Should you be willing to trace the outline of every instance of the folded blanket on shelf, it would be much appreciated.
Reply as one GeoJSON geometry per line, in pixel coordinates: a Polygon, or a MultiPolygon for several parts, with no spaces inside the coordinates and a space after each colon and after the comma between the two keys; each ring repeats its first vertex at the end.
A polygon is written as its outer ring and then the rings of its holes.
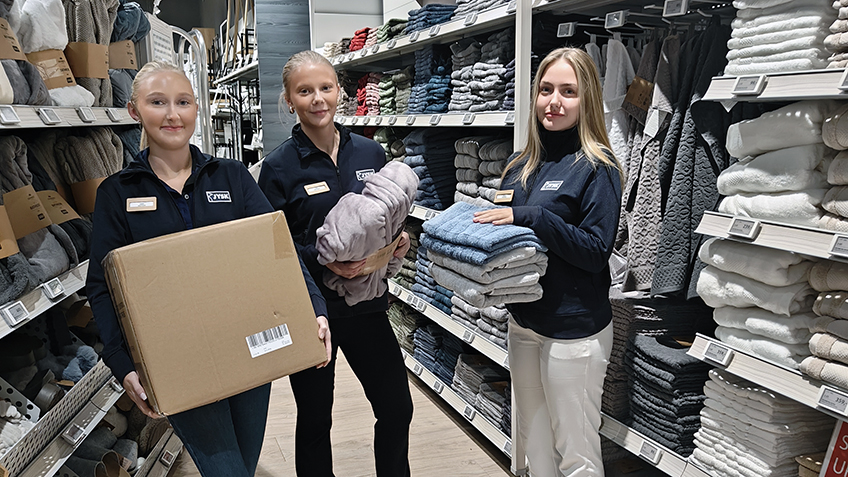
{"type": "Polygon", "coordinates": [[[761,358],[790,368],[797,369],[801,361],[810,354],[808,346],[804,345],[793,345],[770,340],[743,330],[723,327],[719,326],[715,331],[716,337],[732,346],[749,352],[761,358]]]}
{"type": "MultiPolygon", "coordinates": [[[[62,136],[56,139],[54,151],[57,169],[62,175],[62,183],[69,184],[107,177],[121,170],[124,161],[122,144],[120,138],[108,127],[81,128],[74,129],[74,135],[62,136]]],[[[42,163],[45,168],[49,167],[42,163]]]]}
{"type": "Polygon", "coordinates": [[[813,26],[779,30],[779,31],[766,32],[755,35],[739,36],[733,36],[727,43],[728,49],[733,50],[738,50],[763,45],[775,45],[786,41],[811,37],[815,37],[820,40],[827,35],[828,29],[824,22],[820,22],[813,26]]]}
{"type": "Polygon", "coordinates": [[[812,189],[806,191],[753,195],[741,194],[725,197],[719,205],[718,210],[723,213],[811,227],[817,227],[823,215],[822,211],[819,207],[828,189],[812,189]]]}
{"type": "Polygon", "coordinates": [[[727,196],[742,193],[767,193],[825,188],[827,183],[825,174],[835,154],[822,144],[812,144],[773,151],[754,157],[742,159],[720,173],[717,180],[718,192],[727,196]]]}
{"type": "Polygon", "coordinates": [[[738,274],[772,286],[787,286],[806,281],[815,262],[805,259],[801,255],[790,252],[766,248],[740,242],[715,238],[709,238],[699,249],[699,255],[700,260],[721,270],[738,274]]]}
{"type": "Polygon", "coordinates": [[[818,9],[816,9],[814,14],[809,15],[803,10],[796,12],[792,15],[787,14],[784,19],[770,18],[764,16],[760,16],[750,21],[746,21],[738,18],[734,18],[731,23],[732,30],[731,37],[737,39],[760,36],[762,35],[784,31],[794,31],[811,28],[828,28],[830,19],[818,13],[818,9]]]}
{"type": "Polygon", "coordinates": [[[771,112],[766,113],[755,119],[747,120],[733,124],[728,128],[726,143],[727,150],[733,157],[742,158],[748,156],[756,156],[767,152],[802,145],[821,143],[821,135],[822,123],[834,107],[834,103],[830,101],[803,101],[794,103],[771,112]]]}
{"type": "Polygon", "coordinates": [[[741,308],[729,307],[721,307],[714,310],[714,320],[719,326],[746,330],[751,333],[788,344],[803,344],[808,343],[811,336],[810,328],[817,318],[813,313],[804,313],[794,314],[789,317],[775,314],[769,311],[756,307],[741,308]]]}
{"type": "Polygon", "coordinates": [[[816,58],[792,59],[753,63],[749,64],[739,64],[729,63],[725,68],[725,74],[735,76],[761,74],[771,74],[784,72],[813,70],[826,68],[829,61],[825,58],[816,58]]]}
{"type": "Polygon", "coordinates": [[[706,304],[714,308],[725,306],[733,306],[739,308],[755,306],[765,309],[777,314],[789,316],[811,310],[815,297],[815,291],[805,282],[783,287],[774,287],[752,279],[733,273],[724,271],[712,266],[708,266],[701,272],[697,286],[697,291],[706,304]]]}

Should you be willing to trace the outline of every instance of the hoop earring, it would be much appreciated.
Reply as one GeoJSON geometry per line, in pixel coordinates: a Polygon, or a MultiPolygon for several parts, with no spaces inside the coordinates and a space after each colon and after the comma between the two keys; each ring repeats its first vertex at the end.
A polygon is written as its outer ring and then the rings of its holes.
{"type": "Polygon", "coordinates": [[[289,111],[292,115],[293,114],[295,113],[295,109],[291,106],[289,107],[289,111]]]}

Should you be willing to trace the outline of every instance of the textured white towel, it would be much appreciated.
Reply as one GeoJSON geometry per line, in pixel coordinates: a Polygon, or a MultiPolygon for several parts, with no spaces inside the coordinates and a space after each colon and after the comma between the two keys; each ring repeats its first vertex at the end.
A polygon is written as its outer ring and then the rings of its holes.
{"type": "Polygon", "coordinates": [[[724,198],[719,205],[719,211],[723,213],[812,227],[817,227],[823,214],[819,206],[828,189],[815,189],[801,192],[789,192],[774,194],[751,195],[739,194],[724,198]]]}
{"type": "Polygon", "coordinates": [[[842,151],[830,162],[827,173],[827,181],[832,185],[848,185],[848,151],[842,151]]]}
{"type": "Polygon", "coordinates": [[[819,14],[806,15],[802,12],[793,12],[793,14],[782,15],[779,19],[766,16],[760,16],[750,21],[746,21],[736,17],[731,23],[732,29],[731,38],[737,38],[752,37],[781,31],[798,30],[809,28],[826,28],[829,26],[828,19],[819,14]]]}
{"type": "Polygon", "coordinates": [[[835,157],[835,152],[828,148],[823,144],[812,144],[773,151],[754,157],[744,158],[721,172],[717,180],[718,192],[725,196],[742,193],[765,193],[827,188],[825,172],[830,164],[829,158],[835,157]]]}
{"type": "Polygon", "coordinates": [[[834,149],[843,150],[848,149],[848,105],[842,105],[825,118],[822,127],[822,138],[824,143],[828,146],[834,149]]]}
{"type": "Polygon", "coordinates": [[[837,107],[837,103],[830,101],[804,101],[794,103],[762,115],[758,118],[739,122],[732,125],[728,128],[726,143],[727,150],[733,157],[742,158],[748,156],[755,156],[771,151],[802,145],[820,143],[822,123],[831,111],[837,107]]]}
{"type": "Polygon", "coordinates": [[[825,195],[820,206],[825,210],[841,217],[848,217],[848,186],[833,186],[825,195]]]}
{"type": "Polygon", "coordinates": [[[736,273],[772,286],[786,286],[807,281],[810,269],[814,263],[795,253],[773,249],[731,240],[725,240],[713,237],[707,240],[699,250],[699,258],[705,263],[725,271],[736,273]]]}
{"type": "Polygon", "coordinates": [[[784,37],[783,41],[773,43],[761,44],[743,48],[729,50],[727,54],[727,59],[732,60],[740,58],[753,57],[759,57],[812,48],[819,48],[823,45],[828,32],[827,31],[798,38],[791,37],[789,33],[777,33],[776,35],[784,37]]]}
{"type": "Polygon", "coordinates": [[[815,292],[806,282],[784,287],[773,287],[749,278],[733,273],[720,270],[712,266],[708,266],[701,272],[697,285],[697,291],[707,305],[716,308],[727,306],[732,306],[740,308],[755,306],[771,311],[777,314],[789,316],[811,310],[815,297],[815,292]]]}
{"type": "Polygon", "coordinates": [[[825,213],[819,221],[818,226],[819,228],[832,231],[848,233],[848,219],[829,213],[825,213]]]}
{"type": "Polygon", "coordinates": [[[848,341],[843,340],[836,336],[825,333],[815,333],[809,341],[809,348],[813,355],[821,358],[846,364],[848,364],[848,341]]]}
{"type": "Polygon", "coordinates": [[[732,346],[748,352],[760,358],[794,369],[798,369],[799,365],[803,359],[811,354],[807,345],[792,345],[779,342],[755,335],[747,331],[719,326],[715,332],[716,338],[732,346]]]}
{"type": "Polygon", "coordinates": [[[764,62],[748,64],[736,64],[737,59],[728,64],[725,69],[725,74],[735,76],[761,74],[767,74],[796,71],[803,71],[815,69],[822,69],[828,67],[828,59],[816,58],[793,59],[789,60],[764,62]]]}
{"type": "Polygon", "coordinates": [[[732,307],[722,307],[714,310],[714,319],[717,324],[724,327],[747,330],[751,333],[788,344],[803,344],[809,342],[811,335],[810,326],[818,317],[811,313],[802,313],[793,315],[789,317],[775,314],[757,307],[738,308],[732,307]]]}
{"type": "Polygon", "coordinates": [[[814,356],[811,356],[804,359],[800,364],[799,369],[804,373],[814,378],[834,384],[844,388],[848,388],[848,366],[840,363],[825,360],[814,356]]]}
{"type": "Polygon", "coordinates": [[[827,5],[826,1],[818,0],[793,0],[785,3],[764,8],[748,8],[737,10],[737,18],[745,20],[750,20],[759,17],[772,17],[780,14],[793,15],[798,16],[810,14],[809,12],[817,12],[821,15],[832,19],[836,16],[831,5],[827,5]]]}
{"type": "Polygon", "coordinates": [[[769,45],[795,39],[799,39],[809,37],[816,37],[822,39],[826,36],[829,30],[826,26],[820,25],[815,25],[817,26],[792,29],[784,29],[767,33],[763,33],[756,35],[741,37],[742,38],[733,37],[729,39],[727,45],[729,49],[741,49],[761,45],[769,45]]]}

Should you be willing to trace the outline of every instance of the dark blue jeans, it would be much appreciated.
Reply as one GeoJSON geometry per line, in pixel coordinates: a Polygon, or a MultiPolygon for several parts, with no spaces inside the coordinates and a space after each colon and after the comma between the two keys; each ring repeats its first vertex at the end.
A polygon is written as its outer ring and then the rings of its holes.
{"type": "Polygon", "coordinates": [[[271,387],[270,383],[220,401],[176,414],[168,417],[169,421],[191,456],[202,477],[253,477],[257,466],[264,438],[271,387]]]}

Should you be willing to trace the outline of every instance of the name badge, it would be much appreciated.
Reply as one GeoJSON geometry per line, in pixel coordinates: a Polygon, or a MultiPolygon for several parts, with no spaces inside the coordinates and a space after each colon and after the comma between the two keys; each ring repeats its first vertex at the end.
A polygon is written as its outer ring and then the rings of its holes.
{"type": "Polygon", "coordinates": [[[126,212],[134,212],[153,211],[157,210],[157,197],[140,197],[138,198],[128,198],[126,201],[126,212]]]}
{"type": "Polygon", "coordinates": [[[360,170],[356,171],[356,176],[358,181],[363,181],[368,177],[376,173],[374,169],[366,169],[364,170],[360,170]]]}
{"type": "Polygon", "coordinates": [[[511,203],[513,199],[514,194],[514,190],[501,190],[496,192],[495,197],[493,202],[496,204],[511,203]]]}
{"type": "Polygon", "coordinates": [[[232,202],[230,192],[228,191],[207,191],[206,193],[207,199],[209,203],[228,203],[232,202]]]}
{"type": "Polygon", "coordinates": [[[563,183],[563,181],[546,181],[544,185],[542,186],[541,191],[556,191],[560,188],[563,183]]]}
{"type": "Polygon", "coordinates": [[[304,186],[305,192],[310,196],[328,192],[330,191],[329,187],[325,181],[321,181],[316,183],[310,184],[304,186]]]}

